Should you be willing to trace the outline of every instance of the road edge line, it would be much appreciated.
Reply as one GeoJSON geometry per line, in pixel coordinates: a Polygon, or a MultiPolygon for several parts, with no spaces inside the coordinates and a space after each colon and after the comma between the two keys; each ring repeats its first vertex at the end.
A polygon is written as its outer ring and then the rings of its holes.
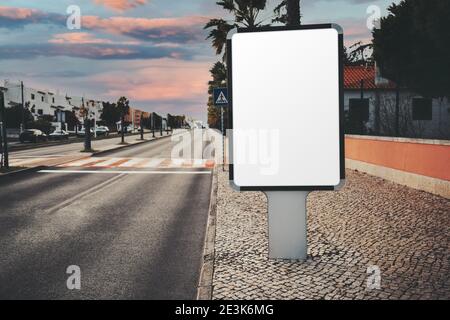
{"type": "Polygon", "coordinates": [[[215,249],[216,226],[217,218],[217,203],[218,181],[218,176],[217,165],[213,170],[211,188],[210,203],[208,213],[208,217],[201,266],[200,275],[197,290],[197,300],[211,300],[213,292],[213,279],[214,271],[215,249]]]}

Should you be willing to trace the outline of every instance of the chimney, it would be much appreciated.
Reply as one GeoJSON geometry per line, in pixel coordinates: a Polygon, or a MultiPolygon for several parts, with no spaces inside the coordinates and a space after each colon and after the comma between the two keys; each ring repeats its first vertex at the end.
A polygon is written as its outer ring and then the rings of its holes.
{"type": "Polygon", "coordinates": [[[389,81],[381,76],[381,72],[379,67],[378,66],[376,62],[375,63],[375,84],[377,87],[381,85],[381,86],[386,85],[388,85],[389,81]]]}

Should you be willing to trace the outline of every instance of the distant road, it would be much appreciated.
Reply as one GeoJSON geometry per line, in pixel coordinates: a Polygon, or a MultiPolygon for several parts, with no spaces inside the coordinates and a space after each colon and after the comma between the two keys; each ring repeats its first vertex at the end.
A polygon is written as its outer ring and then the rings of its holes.
{"type": "MultiPolygon", "coordinates": [[[[43,156],[66,155],[75,154],[84,148],[84,142],[73,142],[75,143],[61,144],[62,145],[44,146],[25,150],[15,151],[10,152],[10,157],[11,159],[23,157],[43,156]]],[[[115,138],[106,139],[98,140],[92,140],[92,146],[94,149],[103,146],[120,143],[121,139],[119,136],[115,138]]],[[[126,136],[124,141],[128,141],[137,139],[141,136],[137,135],[131,136],[126,136]]],[[[149,137],[152,133],[146,133],[144,137],[149,137]]],[[[160,136],[159,132],[155,135],[160,136]]]]}

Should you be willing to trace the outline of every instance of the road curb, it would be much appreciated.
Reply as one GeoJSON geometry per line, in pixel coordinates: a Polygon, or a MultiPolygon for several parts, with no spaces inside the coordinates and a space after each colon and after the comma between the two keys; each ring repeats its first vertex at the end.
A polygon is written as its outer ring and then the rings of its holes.
{"type": "MultiPolygon", "coordinates": [[[[69,144],[76,143],[80,143],[84,142],[84,138],[74,138],[74,139],[66,141],[65,140],[59,141],[50,141],[46,143],[40,143],[28,145],[18,145],[10,146],[9,149],[12,152],[19,151],[23,151],[32,149],[36,149],[42,147],[49,147],[69,144]]],[[[96,138],[92,138],[92,141],[98,141],[117,138],[120,138],[120,135],[111,135],[109,136],[104,136],[96,138]]],[[[128,134],[124,136],[126,137],[131,137],[140,135],[140,133],[131,133],[133,134],[128,134]]],[[[147,135],[150,132],[146,132],[147,135]]]]}
{"type": "Polygon", "coordinates": [[[213,170],[212,184],[208,217],[204,246],[202,262],[199,281],[197,291],[197,300],[211,300],[213,291],[213,278],[214,270],[215,248],[216,225],[217,217],[217,202],[218,178],[217,165],[213,170]]]}

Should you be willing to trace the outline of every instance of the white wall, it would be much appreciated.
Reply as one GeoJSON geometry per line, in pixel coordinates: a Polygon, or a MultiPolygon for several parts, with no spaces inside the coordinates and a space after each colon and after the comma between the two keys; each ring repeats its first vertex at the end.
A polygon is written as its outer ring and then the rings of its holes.
{"type": "MultiPolygon", "coordinates": [[[[402,91],[400,97],[400,102],[401,116],[408,118],[407,132],[411,137],[428,138],[450,139],[450,102],[447,98],[441,99],[432,99],[432,105],[433,111],[432,116],[432,120],[424,120],[420,121],[416,120],[412,120],[412,99],[422,97],[409,91],[402,91]]],[[[375,132],[375,120],[377,97],[378,94],[380,109],[380,121],[382,122],[380,128],[382,134],[390,134],[384,127],[388,126],[392,127],[392,125],[387,125],[389,122],[386,116],[392,120],[395,113],[395,101],[396,95],[394,90],[379,90],[378,92],[373,90],[364,90],[364,98],[369,98],[369,120],[366,125],[369,131],[375,132]]],[[[349,111],[349,99],[360,99],[360,90],[344,90],[344,109],[349,111]]]]}

